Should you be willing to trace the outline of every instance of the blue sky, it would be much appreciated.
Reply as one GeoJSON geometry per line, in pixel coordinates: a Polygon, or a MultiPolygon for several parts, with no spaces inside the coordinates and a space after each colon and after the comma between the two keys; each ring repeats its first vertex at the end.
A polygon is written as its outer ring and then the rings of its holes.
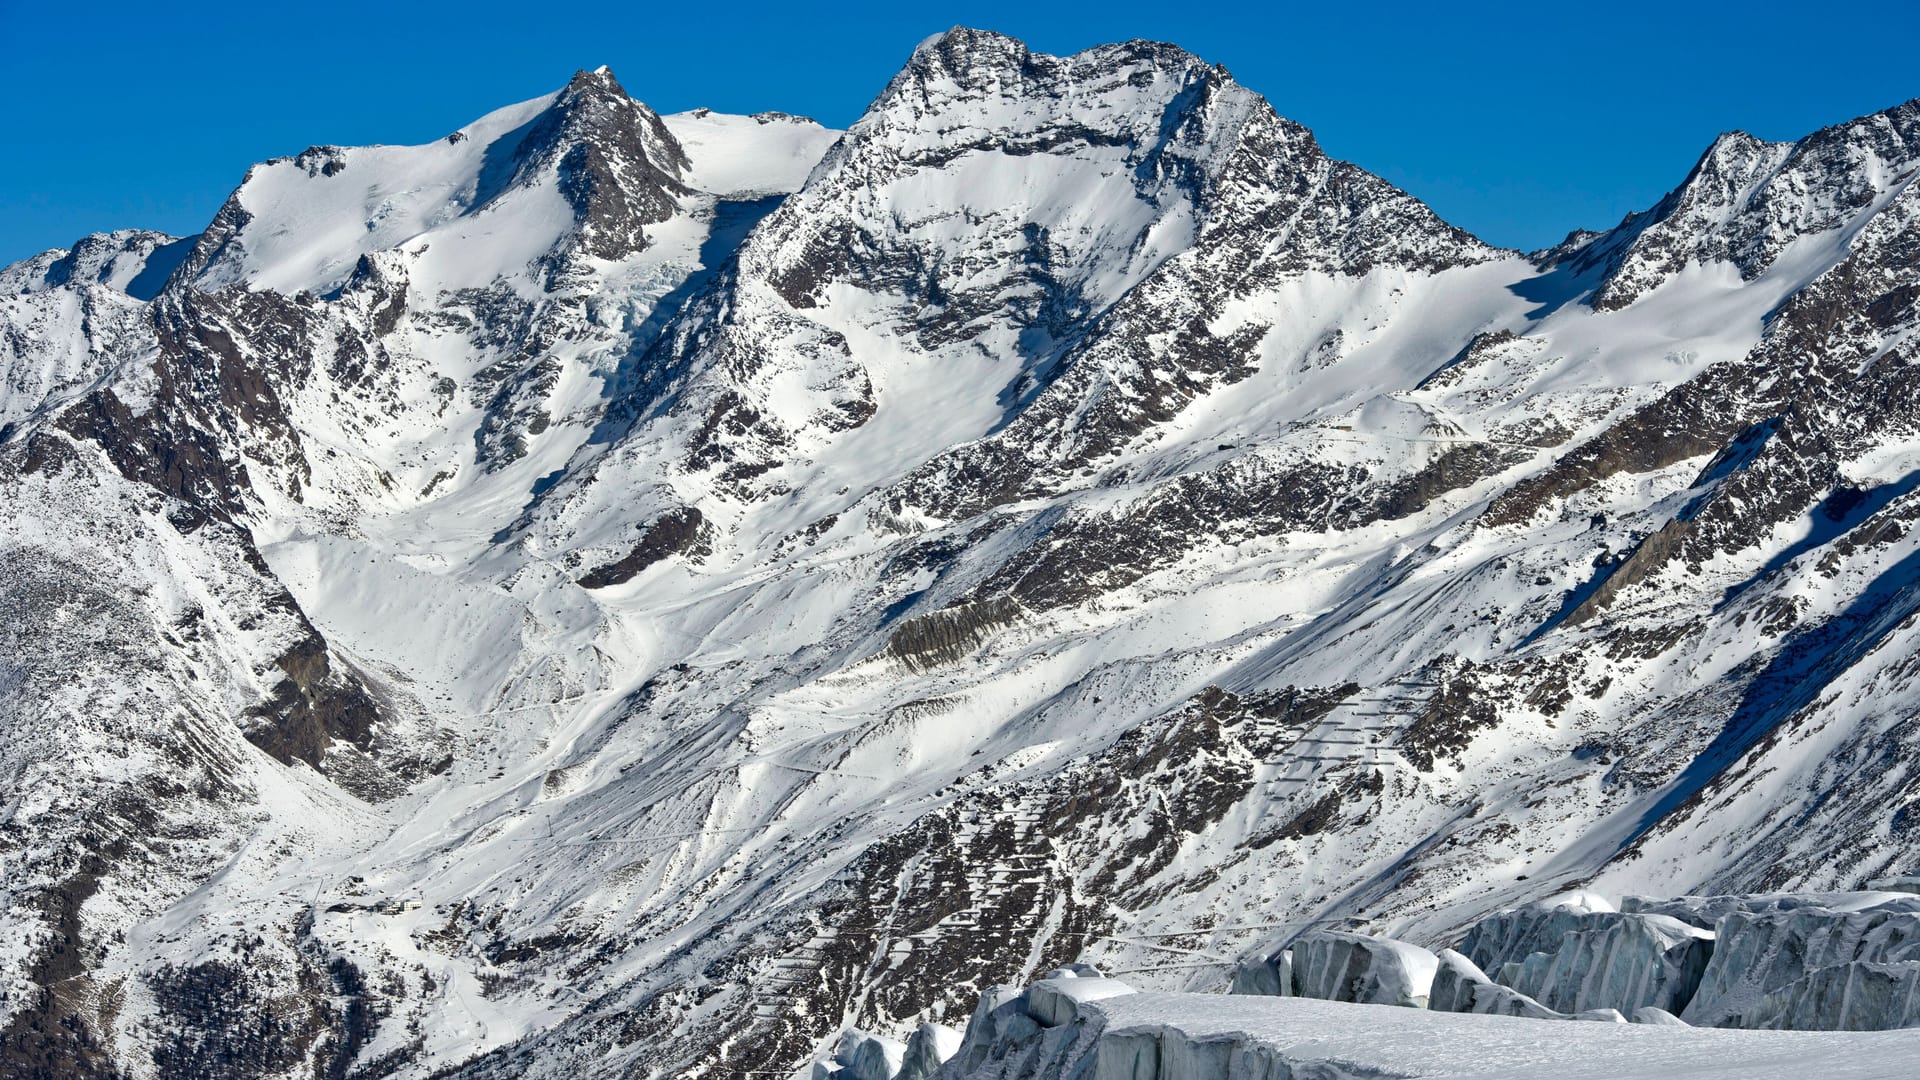
{"type": "Polygon", "coordinates": [[[839,4],[491,2],[213,6],[0,1],[0,263],[110,227],[143,226],[187,234],[201,229],[253,161],[321,143],[426,142],[498,106],[554,90],[577,68],[610,64],[629,91],[665,113],[703,105],[732,112],[783,108],[841,127],[855,119],[922,37],[959,23],[1004,31],[1050,53],[1135,37],[1172,41],[1227,67],[1285,114],[1312,127],[1327,150],[1385,176],[1492,243],[1541,247],[1577,226],[1607,226],[1673,187],[1716,132],[1736,128],[1782,140],[1920,95],[1920,4],[1867,2],[1821,7],[1760,1],[1741,4],[1248,5],[1218,1],[839,4]]]}

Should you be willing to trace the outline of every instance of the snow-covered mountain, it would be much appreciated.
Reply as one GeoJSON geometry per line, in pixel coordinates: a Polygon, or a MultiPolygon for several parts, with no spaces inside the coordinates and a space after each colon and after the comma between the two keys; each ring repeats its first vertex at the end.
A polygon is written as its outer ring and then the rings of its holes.
{"type": "Polygon", "coordinates": [[[1211,989],[1309,924],[1362,928],[1445,946],[1488,911],[1569,888],[1662,895],[1854,886],[1915,861],[1920,515],[1920,100],[1782,145],[1724,135],[1657,207],[1533,256],[1488,247],[1315,141],[1224,71],[1171,46],[1136,42],[1050,58],[996,34],[959,29],[927,41],[846,133],[786,115],[655,114],[601,69],[418,147],[315,148],[256,166],[199,237],[117,231],[0,270],[0,1074],[122,1077],[723,1075],[800,1067],[845,1024],[903,1036],[924,1020],[965,1018],[981,990],[1082,958],[1151,990],[1211,989]]]}

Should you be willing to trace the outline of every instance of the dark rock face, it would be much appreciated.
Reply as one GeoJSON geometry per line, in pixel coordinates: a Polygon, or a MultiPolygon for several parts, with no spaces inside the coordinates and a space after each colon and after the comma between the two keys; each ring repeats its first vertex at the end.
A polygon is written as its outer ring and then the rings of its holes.
{"type": "Polygon", "coordinates": [[[170,1035],[154,1052],[154,1064],[169,1073],[232,1080],[286,1071],[301,1063],[321,1027],[310,1017],[286,1017],[264,1010],[249,986],[245,968],[211,961],[151,979],[161,1012],[174,1024],[170,1035]]]}
{"type": "Polygon", "coordinates": [[[672,555],[698,558],[711,552],[712,531],[697,508],[683,507],[661,515],[643,529],[642,537],[628,553],[617,560],[597,568],[578,580],[583,588],[596,589],[625,583],[650,566],[672,555]]]}
{"type": "Polygon", "coordinates": [[[380,718],[377,704],[355,678],[334,672],[324,639],[312,632],[273,663],[285,675],[270,698],[249,710],[261,722],[247,731],[249,740],[285,764],[298,760],[319,768],[329,744],[338,739],[364,750],[370,748],[374,726],[380,718]]]}
{"type": "Polygon", "coordinates": [[[1478,732],[1497,726],[1499,691],[1482,685],[1471,661],[1434,664],[1429,673],[1438,679],[1435,691],[1418,714],[1407,725],[1397,741],[1400,748],[1417,767],[1431,770],[1439,758],[1456,757],[1471,743],[1478,732]]]}
{"type": "MultiPolygon", "coordinates": [[[[191,250],[174,269],[167,281],[168,290],[191,283],[224,255],[230,255],[237,246],[237,238],[252,220],[252,216],[241,204],[237,189],[222,206],[208,226],[194,241],[191,250]]],[[[241,187],[254,175],[251,169],[241,187]]]]}
{"type": "Polygon", "coordinates": [[[676,198],[692,193],[679,178],[688,165],[686,154],[655,112],[628,96],[609,70],[578,71],[547,112],[536,120],[514,153],[511,186],[528,183],[544,171],[557,173],[560,190],[573,208],[583,254],[614,260],[641,250],[647,245],[644,228],[664,221],[676,210],[676,198]]]}
{"type": "Polygon", "coordinates": [[[923,668],[956,659],[969,652],[994,630],[1009,625],[1019,617],[1021,608],[1007,597],[978,604],[968,604],[908,619],[892,632],[887,647],[888,653],[911,667],[923,668]]]}
{"type": "Polygon", "coordinates": [[[55,1080],[59,1078],[117,1080],[124,1075],[114,1061],[95,1019],[76,1005],[76,998],[90,988],[79,910],[97,886],[98,877],[106,865],[96,856],[62,887],[42,894],[38,901],[54,909],[48,912],[55,936],[54,942],[40,957],[29,975],[36,987],[28,999],[18,1003],[5,1027],[0,1029],[0,1073],[23,1080],[55,1080]]]}

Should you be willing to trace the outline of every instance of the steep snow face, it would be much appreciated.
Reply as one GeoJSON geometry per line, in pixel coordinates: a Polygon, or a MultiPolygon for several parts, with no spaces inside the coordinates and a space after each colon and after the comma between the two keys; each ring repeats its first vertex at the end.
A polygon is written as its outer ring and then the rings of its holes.
{"type": "Polygon", "coordinates": [[[151,299],[192,242],[153,232],[125,230],[82,239],[72,250],[57,249],[0,270],[0,442],[50,414],[152,350],[152,340],[145,327],[143,302],[151,299]]]}
{"type": "Polygon", "coordinates": [[[798,461],[844,443],[842,467],[866,486],[992,428],[1025,393],[1017,384],[1045,377],[1066,337],[1193,240],[1199,189],[1259,100],[1176,48],[1120,45],[1064,60],[1033,55],[1009,39],[967,31],[929,42],[817,169],[806,187],[767,219],[741,250],[737,281],[700,319],[682,321],[657,364],[691,374],[673,409],[705,420],[686,465],[726,485],[799,486],[798,461]]]}
{"type": "Polygon", "coordinates": [[[518,164],[540,150],[524,145],[536,120],[558,104],[558,93],[502,109],[433,143],[415,147],[312,147],[296,156],[271,160],[253,167],[209,230],[188,269],[194,282],[207,290],[235,283],[287,293],[329,293],[343,285],[362,256],[395,248],[427,232],[445,230],[437,239],[449,251],[445,266],[496,269],[523,265],[549,249],[568,220],[551,185],[518,196],[524,206],[501,204],[501,213],[484,214],[509,188],[518,164]],[[491,250],[478,248],[493,239],[491,250]]]}
{"type": "MultiPolygon", "coordinates": [[[[754,558],[842,523],[868,537],[965,519],[1002,504],[1085,486],[1098,464],[1108,476],[1186,471],[1185,449],[1220,431],[1179,430],[1173,461],[1148,447],[1193,401],[1234,382],[1262,423],[1359,406],[1384,380],[1369,364],[1387,353],[1410,383],[1480,330],[1516,319],[1528,304],[1496,285],[1536,276],[1532,266],[1484,247],[1374,176],[1324,157],[1308,133],[1220,71],[1173,47],[1137,42],[1055,59],[996,35],[961,30],[928,42],[792,198],[766,219],[741,248],[736,269],[694,300],[640,365],[629,437],[591,475],[565,478],[527,525],[544,549],[563,547],[634,516],[627,492],[642,487],[641,516],[689,502],[723,528],[717,559],[754,558]],[[1340,377],[1307,375],[1358,353],[1340,377]],[[1299,349],[1319,349],[1316,365],[1292,363],[1299,349]],[[1288,397],[1277,414],[1258,397],[1288,397]]],[[[624,553],[610,546],[592,554],[610,562],[624,553]]]]}
{"type": "MultiPolygon", "coordinates": [[[[181,755],[244,755],[246,784],[217,796],[157,783],[129,794],[129,821],[176,813],[245,843],[220,872],[105,879],[71,920],[55,896],[86,893],[89,870],[49,856],[89,810],[50,803],[6,859],[43,859],[11,969],[44,987],[56,954],[123,983],[125,997],[41,994],[21,1017],[94,1040],[45,1048],[141,1075],[291,1076],[321,1070],[551,1076],[799,1066],[844,1025],[896,1040],[972,1009],[982,988],[1087,956],[1160,988],[1221,986],[1241,954],[1270,956],[1306,929],[1382,930],[1439,948],[1487,911],[1584,885],[1611,893],[1840,886],[1911,867],[1909,740],[1919,455],[1913,192],[1891,112],[1778,151],[1730,145],[1669,229],[1699,252],[1618,305],[1596,299],[1626,264],[1560,253],[1549,266],[1485,247],[1364,170],[1338,162],[1227,75],[1172,47],[1132,42],[1060,59],[964,29],[928,41],[844,138],[787,117],[654,116],[601,71],[428,147],[326,150],[259,168],[134,322],[121,361],[34,385],[4,449],[9,493],[66,456],[104,468],[98,533],[143,514],[265,596],[217,653],[156,624],[158,678],[232,686],[181,755]],[[1757,263],[1710,236],[1749,227],[1714,210],[1778,183],[1842,217],[1778,217],[1781,250],[1757,263]],[[230,1022],[268,1002],[304,1003],[299,1025],[263,1034],[230,1022]],[[87,905],[162,914],[125,940],[87,905]]],[[[46,638],[89,723],[112,731],[122,664],[89,653],[98,631],[46,638]]],[[[20,559],[65,559],[58,498],[33,496],[20,559]]],[[[6,271],[35,297],[78,295],[41,261],[6,271]]],[[[44,749],[55,721],[15,703],[2,716],[44,749]]],[[[1636,218],[1583,250],[1625,252],[1652,228],[1636,218]]],[[[183,554],[161,577],[211,574],[183,554]]]]}
{"type": "Polygon", "coordinates": [[[927,42],[817,170],[806,188],[767,220],[741,252],[739,280],[710,331],[705,320],[685,322],[662,365],[694,372],[675,409],[706,417],[689,464],[724,484],[805,489],[827,470],[794,461],[836,452],[861,489],[997,430],[987,443],[926,466],[926,478],[884,501],[887,515],[961,517],[1046,485],[1020,475],[1050,461],[1053,482],[1173,414],[1208,387],[1243,378],[1263,345],[1259,311],[1217,310],[1219,281],[1240,292],[1311,269],[1352,275],[1378,264],[1422,271],[1483,261],[1493,254],[1375,178],[1324,158],[1306,130],[1279,118],[1262,99],[1178,48],[1137,42],[1055,59],[996,35],[959,30],[927,42]],[[936,491],[938,475],[998,471],[1005,490],[936,491]]]}

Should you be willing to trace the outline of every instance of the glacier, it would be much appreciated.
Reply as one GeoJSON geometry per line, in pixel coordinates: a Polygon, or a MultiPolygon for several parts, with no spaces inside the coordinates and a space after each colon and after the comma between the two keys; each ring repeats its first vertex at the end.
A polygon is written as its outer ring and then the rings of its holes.
{"type": "Polygon", "coordinates": [[[1187,1080],[1382,1080],[1393,1077],[1469,1077],[1481,1080],[1520,1080],[1548,1074],[1582,1080],[1629,1076],[1668,1080],[1736,1075],[1761,1080],[1792,1080],[1807,1076],[1885,1080],[1908,1071],[1913,1041],[1909,1033],[1731,1031],[1662,1024],[1584,1023],[1451,1013],[1314,1000],[1143,992],[1090,1003],[1072,1029],[1038,1029],[974,1061],[950,1060],[937,1075],[944,1080],[1187,1080]]]}

